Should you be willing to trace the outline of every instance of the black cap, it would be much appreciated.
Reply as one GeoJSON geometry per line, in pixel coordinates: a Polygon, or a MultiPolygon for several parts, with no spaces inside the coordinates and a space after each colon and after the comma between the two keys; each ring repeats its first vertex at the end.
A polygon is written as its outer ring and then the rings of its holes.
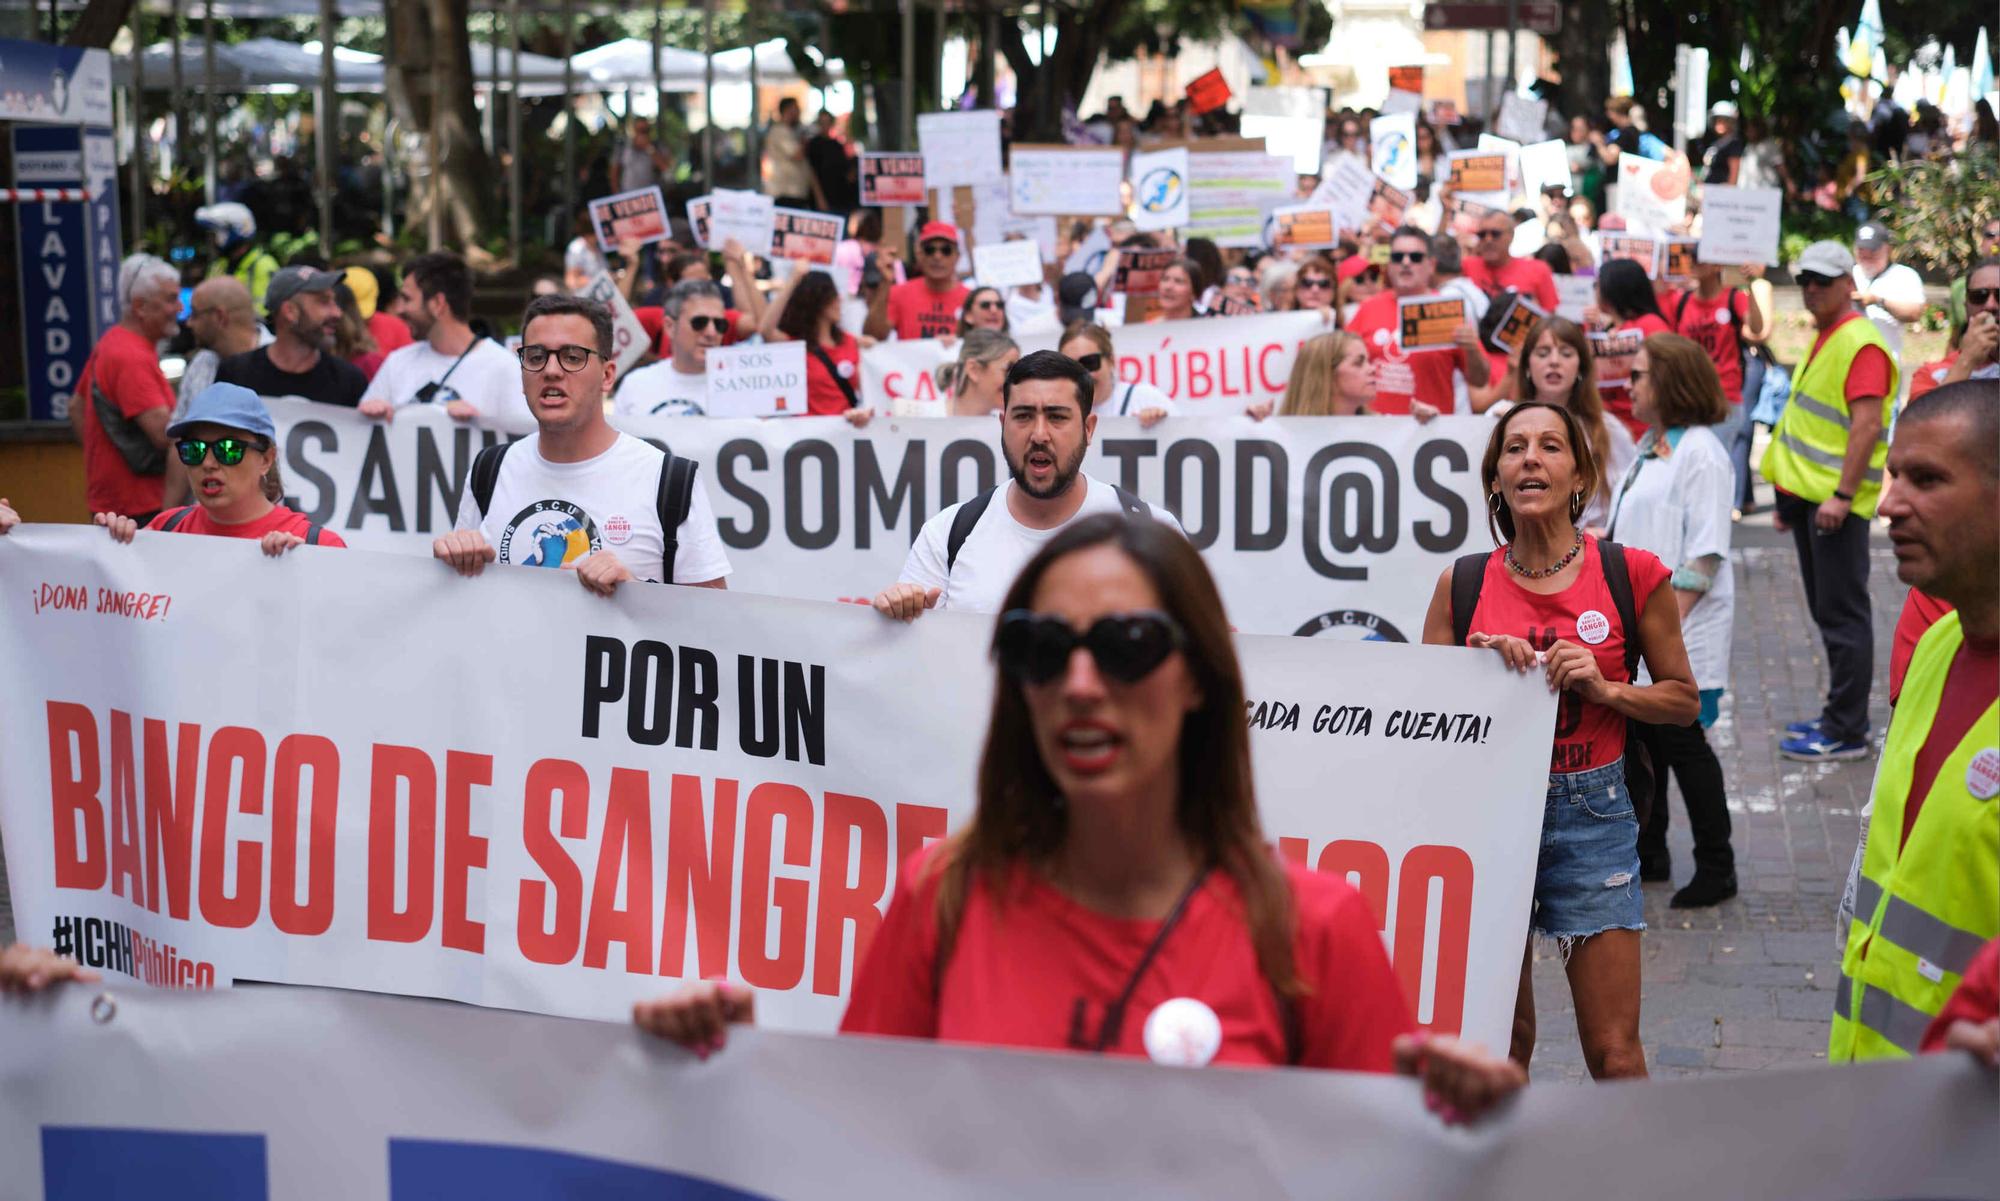
{"type": "Polygon", "coordinates": [[[1081,321],[1093,321],[1098,298],[1098,287],[1094,277],[1084,272],[1072,272],[1062,277],[1057,288],[1059,313],[1065,326],[1081,321]]]}
{"type": "Polygon", "coordinates": [[[343,282],[343,274],[336,272],[319,270],[303,264],[284,268],[273,274],[267,285],[265,297],[265,311],[274,312],[280,303],[300,293],[329,291],[343,282]]]}

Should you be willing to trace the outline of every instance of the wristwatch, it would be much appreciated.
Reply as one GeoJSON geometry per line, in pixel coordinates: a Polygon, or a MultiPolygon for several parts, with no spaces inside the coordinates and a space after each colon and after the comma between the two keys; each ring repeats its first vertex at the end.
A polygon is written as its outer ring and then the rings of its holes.
{"type": "Polygon", "coordinates": [[[1849,493],[1837,489],[1831,494],[1834,498],[1846,503],[1852,503],[1854,496],[1849,493]]]}

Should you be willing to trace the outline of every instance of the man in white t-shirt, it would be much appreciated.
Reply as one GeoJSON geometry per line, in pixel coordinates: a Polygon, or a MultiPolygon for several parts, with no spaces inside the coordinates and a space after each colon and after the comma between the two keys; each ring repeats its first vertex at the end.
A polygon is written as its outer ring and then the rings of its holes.
{"type": "Polygon", "coordinates": [[[726,308],[720,288],[711,281],[683,279],[670,290],[663,304],[662,342],[670,349],[670,357],[632,372],[620,384],[614,400],[614,412],[619,415],[705,416],[707,399],[706,352],[723,344],[727,328],[726,308]]]}
{"type": "Polygon", "coordinates": [[[1000,418],[1003,451],[1011,477],[1007,484],[942,510],[923,525],[897,581],[873,600],[877,611],[906,622],[934,606],[976,613],[995,613],[1024,565],[1064,527],[1085,515],[1120,512],[1153,518],[1180,529],[1173,516],[1079,470],[1097,424],[1091,410],[1095,383],[1081,363],[1046,349],[1020,358],[1005,376],[1000,418]]]}
{"type": "Polygon", "coordinates": [[[461,502],[454,531],[434,542],[434,555],[467,577],[477,576],[489,562],[575,571],[585,590],[608,597],[627,579],[724,588],[730,568],[711,508],[690,461],[676,458],[607,424],[603,402],[616,377],[611,315],[603,305],[582,297],[553,295],[536,298],[526,310],[519,354],[521,385],[531,402],[538,433],[480,452],[461,502]],[[663,514],[678,514],[670,540],[663,514]]]}
{"type": "Polygon", "coordinates": [[[438,403],[457,421],[478,419],[525,431],[535,421],[523,394],[518,362],[501,344],[475,335],[469,324],[473,286],[471,274],[463,260],[447,252],[433,252],[416,257],[406,268],[400,291],[403,315],[416,341],[387,355],[364,394],[358,411],[363,415],[388,420],[399,405],[438,403]]]}
{"type": "Polygon", "coordinates": [[[1922,318],[1925,302],[1923,281],[1915,270],[1905,265],[1892,263],[1892,241],[1887,227],[1879,222],[1867,222],[1857,229],[1854,251],[1855,302],[1883,334],[1889,345],[1891,356],[1899,363],[1906,325],[1922,318]]]}

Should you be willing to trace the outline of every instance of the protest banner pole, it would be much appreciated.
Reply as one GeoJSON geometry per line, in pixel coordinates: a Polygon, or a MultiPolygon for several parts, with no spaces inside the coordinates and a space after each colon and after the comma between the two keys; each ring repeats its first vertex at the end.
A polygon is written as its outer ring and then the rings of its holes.
{"type": "MultiPolygon", "coordinates": [[[[315,151],[317,178],[320,254],[330,259],[333,253],[334,153],[333,134],[338,118],[334,60],[335,0],[319,0],[318,11],[320,49],[316,103],[315,151]]],[[[178,68],[178,47],[176,47],[176,64],[178,68]]]]}
{"type": "Polygon", "coordinates": [[[205,203],[214,204],[217,191],[217,171],[215,46],[214,0],[204,0],[203,29],[204,91],[203,95],[204,189],[205,203]]]}
{"type": "Polygon", "coordinates": [[[509,226],[509,242],[510,254],[516,262],[520,261],[523,235],[522,188],[520,153],[521,138],[520,65],[522,49],[520,17],[520,0],[507,0],[507,15],[511,56],[509,71],[510,86],[507,122],[509,226]]]}

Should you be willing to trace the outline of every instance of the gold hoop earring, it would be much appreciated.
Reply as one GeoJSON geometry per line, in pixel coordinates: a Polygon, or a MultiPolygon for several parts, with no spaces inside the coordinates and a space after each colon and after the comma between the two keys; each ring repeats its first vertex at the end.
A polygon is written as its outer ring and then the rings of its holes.
{"type": "Polygon", "coordinates": [[[1500,495],[1496,492],[1492,492],[1488,494],[1488,507],[1490,512],[1497,517],[1500,511],[1502,503],[1500,495]]]}
{"type": "Polygon", "coordinates": [[[1572,523],[1578,520],[1585,507],[1581,492],[1574,492],[1569,507],[1569,515],[1572,523]]]}

